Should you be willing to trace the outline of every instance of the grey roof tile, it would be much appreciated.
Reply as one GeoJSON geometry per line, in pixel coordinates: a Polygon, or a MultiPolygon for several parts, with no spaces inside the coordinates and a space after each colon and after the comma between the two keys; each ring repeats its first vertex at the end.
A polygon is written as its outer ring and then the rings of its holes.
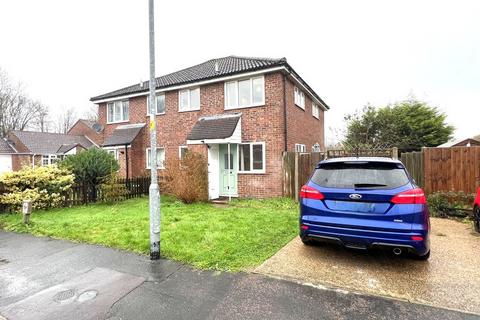
{"type": "Polygon", "coordinates": [[[138,135],[145,125],[143,122],[139,124],[131,124],[119,126],[115,129],[111,135],[105,139],[103,146],[111,146],[126,145],[131,144],[138,135]]]}
{"type": "Polygon", "coordinates": [[[200,118],[196,123],[188,135],[186,140],[194,140],[217,139],[223,139],[231,137],[233,134],[240,118],[242,114],[237,114],[233,115],[229,114],[227,115],[207,117],[200,118]]]}
{"type": "MultiPolygon", "coordinates": [[[[156,78],[156,87],[157,89],[204,80],[250,71],[258,70],[286,64],[286,58],[281,58],[277,59],[267,58],[242,57],[234,56],[229,56],[221,58],[209,60],[203,63],[175,72],[156,78]],[[215,67],[218,64],[218,72],[215,67]]],[[[130,86],[91,98],[92,101],[119,96],[123,95],[143,92],[147,92],[149,88],[149,82],[145,81],[142,86],[137,84],[130,86]]]]}
{"type": "Polygon", "coordinates": [[[31,153],[40,154],[56,154],[62,145],[78,144],[87,149],[95,145],[84,136],[67,134],[24,131],[15,130],[11,132],[13,134],[29,149],[31,153]]]}
{"type": "Polygon", "coordinates": [[[16,152],[6,140],[2,139],[0,139],[0,154],[12,154],[16,153],[16,152]]]}

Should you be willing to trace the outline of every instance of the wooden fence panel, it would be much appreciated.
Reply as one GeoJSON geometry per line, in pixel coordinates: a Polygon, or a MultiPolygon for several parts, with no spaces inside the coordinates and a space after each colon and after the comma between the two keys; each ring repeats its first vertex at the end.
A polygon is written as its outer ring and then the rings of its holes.
{"type": "Polygon", "coordinates": [[[423,152],[411,152],[409,153],[402,153],[401,158],[402,163],[404,164],[410,174],[419,186],[424,187],[424,171],[423,152]]]}

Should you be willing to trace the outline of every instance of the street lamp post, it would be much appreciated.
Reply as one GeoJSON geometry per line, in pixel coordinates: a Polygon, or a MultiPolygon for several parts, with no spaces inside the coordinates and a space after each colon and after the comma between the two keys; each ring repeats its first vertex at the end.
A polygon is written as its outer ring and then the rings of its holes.
{"type": "Polygon", "coordinates": [[[154,27],[154,0],[149,0],[149,57],[150,61],[149,68],[150,72],[149,93],[150,122],[149,126],[150,134],[150,160],[151,182],[149,189],[149,202],[150,224],[150,256],[151,260],[158,260],[160,257],[160,219],[161,215],[160,204],[160,193],[158,184],[157,169],[157,147],[156,124],[155,113],[157,112],[151,111],[156,109],[155,98],[155,90],[156,86],[155,73],[155,50],[154,27]]]}

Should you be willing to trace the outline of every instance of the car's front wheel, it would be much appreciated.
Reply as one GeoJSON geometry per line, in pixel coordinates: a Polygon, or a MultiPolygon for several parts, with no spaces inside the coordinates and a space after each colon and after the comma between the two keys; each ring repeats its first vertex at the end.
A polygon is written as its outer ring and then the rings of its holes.
{"type": "Polygon", "coordinates": [[[474,227],[476,232],[480,232],[480,207],[478,206],[477,205],[474,209],[474,217],[473,215],[474,221],[474,227]]]}

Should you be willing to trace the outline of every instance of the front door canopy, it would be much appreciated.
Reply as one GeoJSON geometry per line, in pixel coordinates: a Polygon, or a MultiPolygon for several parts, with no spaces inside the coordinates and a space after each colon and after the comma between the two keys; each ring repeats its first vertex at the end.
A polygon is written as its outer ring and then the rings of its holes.
{"type": "Polygon", "coordinates": [[[231,113],[219,115],[202,117],[196,123],[187,137],[187,144],[223,144],[230,143],[234,144],[241,143],[241,113],[231,113]]]}

